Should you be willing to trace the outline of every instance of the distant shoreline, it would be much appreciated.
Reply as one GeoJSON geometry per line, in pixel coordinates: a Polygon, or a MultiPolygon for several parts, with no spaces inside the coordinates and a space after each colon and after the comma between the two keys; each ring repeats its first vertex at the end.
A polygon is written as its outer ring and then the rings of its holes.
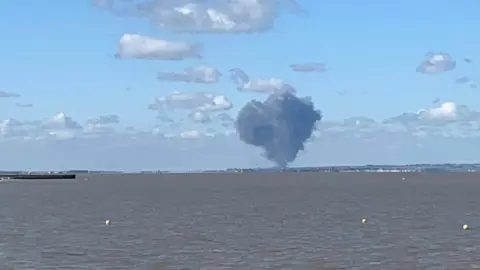
{"type": "Polygon", "coordinates": [[[217,169],[172,171],[158,170],[133,172],[89,170],[44,171],[0,171],[0,177],[15,177],[25,179],[74,179],[76,175],[103,174],[182,174],[215,173],[243,173],[266,172],[480,172],[480,163],[463,164],[448,163],[444,164],[419,164],[397,165],[370,165],[348,166],[349,165],[335,166],[303,167],[295,167],[282,169],[280,168],[237,168],[217,169]]]}

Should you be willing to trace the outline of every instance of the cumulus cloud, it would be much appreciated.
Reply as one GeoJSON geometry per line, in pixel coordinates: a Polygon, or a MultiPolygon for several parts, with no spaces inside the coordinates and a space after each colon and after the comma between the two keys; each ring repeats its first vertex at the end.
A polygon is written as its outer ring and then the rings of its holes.
{"type": "Polygon", "coordinates": [[[41,124],[42,128],[49,130],[78,130],[82,128],[80,124],[77,122],[71,117],[66,114],[66,113],[62,112],[58,113],[52,117],[47,119],[41,124]]]}
{"type": "MultiPolygon", "coordinates": [[[[262,158],[259,150],[244,144],[240,141],[233,127],[216,125],[224,119],[227,124],[231,117],[228,111],[211,112],[192,109],[203,106],[201,102],[181,103],[172,105],[175,110],[183,110],[200,119],[206,114],[213,120],[211,124],[207,122],[193,130],[186,127],[172,129],[168,126],[140,127],[116,128],[120,118],[114,114],[95,117],[86,121],[82,125],[72,117],[63,112],[46,119],[26,121],[11,119],[0,121],[0,161],[6,168],[63,169],[110,169],[133,170],[151,169],[179,170],[236,167],[267,167],[272,165],[262,158]],[[136,156],[128,153],[137,153],[143,157],[140,161],[136,156]]],[[[386,164],[452,162],[469,162],[478,161],[480,130],[480,112],[463,105],[450,101],[443,101],[420,110],[405,113],[382,120],[377,120],[366,117],[356,116],[341,120],[326,120],[320,123],[308,145],[292,166],[313,166],[335,164],[386,164]]],[[[194,101],[195,93],[189,93],[194,101]]],[[[177,97],[178,101],[189,99],[177,97]]]]}
{"type": "Polygon", "coordinates": [[[47,133],[47,136],[52,137],[58,139],[69,139],[75,137],[75,135],[83,129],[82,125],[81,125],[71,117],[65,113],[61,112],[50,118],[46,119],[42,121],[39,127],[39,131],[47,133]]]}
{"type": "Polygon", "coordinates": [[[238,68],[230,69],[230,76],[232,80],[237,86],[237,90],[244,92],[251,92],[267,94],[288,92],[295,93],[296,91],[292,86],[284,82],[280,79],[276,78],[271,78],[255,79],[251,80],[247,74],[243,70],[238,68]]]}
{"type": "Polygon", "coordinates": [[[225,96],[209,92],[183,92],[175,91],[163,97],[156,98],[153,103],[148,106],[149,110],[163,111],[168,111],[181,110],[205,112],[227,111],[231,109],[233,106],[232,102],[225,96]]]}
{"type": "Polygon", "coordinates": [[[22,136],[26,136],[27,132],[22,128],[22,124],[20,121],[13,119],[8,119],[0,122],[0,137],[5,138],[12,138],[22,136]]]}
{"type": "MultiPolygon", "coordinates": [[[[357,140],[364,145],[375,144],[375,147],[397,147],[396,138],[404,143],[419,144],[424,144],[426,140],[439,140],[473,138],[480,139],[480,112],[473,110],[466,106],[457,104],[453,102],[443,102],[432,107],[421,109],[415,112],[407,112],[378,121],[367,117],[352,117],[339,121],[327,121],[322,122],[317,126],[318,130],[314,136],[320,140],[339,140],[352,141],[357,140]]],[[[405,145],[401,147],[411,147],[405,145]]]]}
{"type": "Polygon", "coordinates": [[[25,121],[21,121],[14,119],[8,119],[1,122],[0,127],[0,139],[4,140],[15,139],[19,139],[28,140],[33,139],[35,140],[48,138],[61,139],[74,137],[77,133],[82,131],[83,127],[69,116],[64,113],[59,113],[51,117],[43,120],[25,121]]]}
{"type": "Polygon", "coordinates": [[[414,113],[404,113],[401,115],[387,119],[384,121],[391,124],[396,123],[406,126],[414,127],[422,125],[437,126],[443,126],[454,123],[471,122],[469,121],[480,122],[480,113],[471,109],[464,105],[458,105],[453,102],[443,102],[436,107],[424,109],[422,109],[414,113]]]}
{"type": "Polygon", "coordinates": [[[160,1],[156,0],[137,1],[107,0],[94,0],[94,5],[106,8],[119,15],[135,16],[146,18],[156,26],[175,32],[188,32],[192,33],[199,32],[230,33],[253,32],[262,32],[272,28],[279,14],[279,12],[282,2],[291,11],[300,11],[301,9],[295,0],[237,0],[233,1],[217,0],[206,0],[202,1],[190,0],[164,0],[160,1]]]}
{"type": "MultiPolygon", "coordinates": [[[[0,161],[5,168],[22,169],[29,168],[43,170],[85,169],[136,170],[150,169],[155,170],[181,170],[238,167],[267,167],[272,165],[261,157],[260,150],[247,146],[240,141],[233,128],[212,128],[207,125],[203,130],[195,129],[171,130],[166,127],[159,127],[143,130],[139,128],[129,127],[127,131],[119,129],[108,133],[93,133],[89,131],[89,123],[102,123],[106,126],[115,125],[114,117],[96,117],[85,122],[83,127],[63,112],[44,120],[22,121],[11,119],[0,121],[0,141],[2,149],[0,153],[0,161]],[[129,153],[139,153],[141,159],[129,153]]],[[[339,165],[427,163],[456,162],[471,162],[478,161],[480,130],[480,113],[463,105],[448,101],[435,104],[431,107],[380,120],[357,116],[338,121],[326,120],[320,123],[313,139],[292,166],[314,166],[334,164],[339,165]]],[[[218,118],[227,112],[215,113],[218,118]]]]}
{"type": "MultiPolygon", "coordinates": [[[[480,126],[480,113],[464,105],[460,105],[450,101],[440,102],[429,108],[420,109],[415,112],[407,112],[379,121],[365,117],[352,117],[339,121],[332,121],[326,120],[320,123],[318,129],[322,132],[330,131],[345,132],[349,131],[359,134],[366,131],[373,132],[380,130],[395,132],[401,130],[410,132],[417,129],[427,129],[431,131],[437,131],[444,128],[463,129],[469,127],[470,132],[473,127],[480,126]]],[[[65,113],[59,113],[51,117],[43,120],[21,121],[14,119],[7,119],[0,122],[0,137],[9,137],[28,134],[28,136],[55,134],[75,134],[79,136],[86,133],[93,127],[113,127],[120,122],[119,116],[115,114],[99,116],[88,120],[82,125],[65,113]]],[[[208,123],[212,121],[213,114],[215,121],[227,123],[233,121],[232,117],[225,111],[198,110],[198,108],[215,107],[214,105],[204,105],[215,99],[216,94],[199,92],[182,94],[177,91],[161,99],[164,103],[160,106],[165,106],[164,110],[183,110],[189,113],[190,119],[195,122],[208,123]]],[[[128,127],[128,132],[139,131],[134,127],[128,127]]],[[[119,129],[117,132],[123,133],[119,129]]],[[[225,132],[221,129],[220,133],[225,132]]]]}
{"type": "Polygon", "coordinates": [[[432,108],[424,110],[420,110],[417,114],[418,114],[420,118],[439,120],[455,120],[459,117],[458,113],[457,106],[455,103],[451,102],[446,102],[442,104],[441,103],[440,107],[432,108]]]}
{"type": "Polygon", "coordinates": [[[196,59],[202,58],[202,46],[199,44],[192,44],[181,41],[171,41],[156,39],[150,37],[133,34],[124,34],[120,39],[118,43],[117,53],[114,55],[118,58],[130,58],[148,60],[173,60],[196,59]]]}
{"type": "MultiPolygon", "coordinates": [[[[76,137],[62,140],[52,137],[42,139],[1,141],[0,161],[3,167],[13,170],[62,170],[75,169],[136,171],[145,170],[166,170],[181,171],[207,169],[217,169],[237,167],[249,168],[256,167],[271,167],[270,163],[262,158],[258,149],[246,146],[238,140],[238,136],[231,130],[218,130],[214,137],[210,134],[197,130],[186,130],[176,133],[172,133],[165,129],[157,128],[148,132],[132,131],[106,136],[76,137]]],[[[307,148],[291,166],[299,166],[386,164],[424,163],[477,162],[480,149],[478,142],[479,137],[467,136],[434,127],[424,128],[423,135],[421,129],[409,131],[402,130],[392,131],[379,125],[378,129],[361,129],[350,128],[345,130],[330,128],[319,130],[315,139],[311,140],[307,148]]]]}
{"type": "Polygon", "coordinates": [[[456,62],[449,54],[445,53],[429,53],[426,55],[426,59],[419,64],[416,70],[417,72],[425,74],[434,74],[441,73],[449,71],[454,70],[456,66],[456,62]]]}
{"type": "Polygon", "coordinates": [[[111,115],[103,115],[93,118],[87,120],[84,127],[84,133],[86,133],[92,135],[97,135],[104,134],[102,135],[113,134],[115,131],[113,125],[120,123],[120,118],[119,116],[114,114],[109,114],[111,115]]]}
{"type": "Polygon", "coordinates": [[[20,95],[16,93],[10,92],[0,91],[0,98],[15,98],[20,97],[20,95]]]}
{"type": "Polygon", "coordinates": [[[167,72],[158,72],[157,79],[162,81],[181,82],[192,83],[211,84],[218,83],[220,76],[221,78],[221,73],[216,69],[212,67],[201,65],[201,66],[185,68],[183,73],[167,72]]]}
{"type": "Polygon", "coordinates": [[[290,67],[294,72],[323,72],[327,71],[327,69],[326,65],[322,63],[313,62],[311,63],[295,64],[291,64],[290,67]]]}

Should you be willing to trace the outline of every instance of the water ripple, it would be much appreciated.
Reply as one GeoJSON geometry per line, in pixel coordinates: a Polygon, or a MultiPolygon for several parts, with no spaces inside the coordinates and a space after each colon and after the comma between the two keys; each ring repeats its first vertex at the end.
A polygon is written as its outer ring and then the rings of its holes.
{"type": "Polygon", "coordinates": [[[475,229],[480,223],[476,191],[480,186],[480,182],[473,187],[472,181],[431,181],[411,180],[395,182],[366,179],[344,180],[308,178],[291,180],[245,179],[236,181],[214,178],[192,181],[145,178],[133,179],[97,179],[89,177],[90,181],[62,183],[11,183],[3,185],[0,190],[0,264],[17,269],[269,269],[480,269],[476,258],[480,258],[480,238],[475,229]],[[462,231],[464,222],[473,227],[471,231],[462,231]],[[369,217],[366,225],[359,222],[363,216],[369,217]],[[113,222],[110,226],[104,225],[107,218],[113,222]]]}

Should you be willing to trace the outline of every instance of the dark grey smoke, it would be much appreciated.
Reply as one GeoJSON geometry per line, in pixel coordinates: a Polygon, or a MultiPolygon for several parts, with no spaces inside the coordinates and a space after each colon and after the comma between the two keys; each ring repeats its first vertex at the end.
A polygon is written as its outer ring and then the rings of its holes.
{"type": "Polygon", "coordinates": [[[289,92],[280,94],[273,94],[264,102],[253,100],[248,103],[240,110],[235,123],[237,131],[242,141],[248,144],[261,147],[265,150],[266,158],[276,163],[279,167],[284,168],[295,159],[299,151],[303,150],[305,141],[310,138],[315,128],[315,123],[322,119],[322,112],[314,109],[314,105],[309,98],[299,98],[289,92]]]}

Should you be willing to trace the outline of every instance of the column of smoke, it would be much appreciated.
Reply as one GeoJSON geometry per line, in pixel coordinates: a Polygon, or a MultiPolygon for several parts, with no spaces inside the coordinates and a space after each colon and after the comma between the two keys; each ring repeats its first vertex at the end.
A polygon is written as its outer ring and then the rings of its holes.
{"type": "Polygon", "coordinates": [[[254,146],[261,147],[265,150],[265,154],[266,158],[276,163],[279,167],[284,168],[291,162],[294,161],[299,151],[304,150],[304,144],[306,140],[310,138],[315,128],[315,123],[321,119],[322,115],[319,110],[315,110],[312,102],[307,98],[299,98],[291,93],[283,93],[281,94],[273,94],[264,102],[253,100],[246,104],[240,111],[236,120],[236,128],[241,140],[246,143],[254,146]]]}

